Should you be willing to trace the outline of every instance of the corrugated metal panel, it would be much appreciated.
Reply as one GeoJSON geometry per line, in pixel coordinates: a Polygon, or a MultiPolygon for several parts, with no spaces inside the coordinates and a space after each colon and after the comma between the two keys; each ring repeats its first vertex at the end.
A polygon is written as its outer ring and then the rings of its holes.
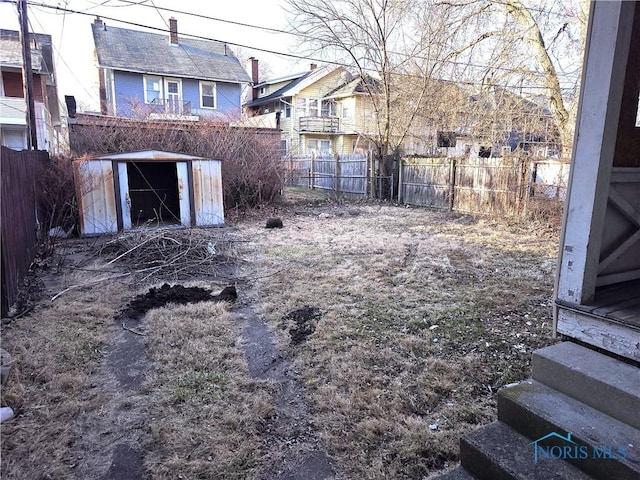
{"type": "Polygon", "coordinates": [[[224,221],[223,198],[221,167],[221,162],[217,160],[198,160],[192,162],[194,195],[194,205],[196,221],[196,226],[209,226],[222,225],[224,221]]]}
{"type": "Polygon", "coordinates": [[[118,176],[122,217],[123,225],[123,229],[127,230],[132,228],[131,209],[131,201],[129,193],[127,163],[125,162],[117,162],[118,172],[118,176]]]}
{"type": "Polygon", "coordinates": [[[104,160],[93,160],[76,162],[76,174],[78,178],[78,197],[80,201],[79,207],[81,231],[82,235],[94,235],[106,233],[115,233],[118,229],[112,162],[104,160]]]}
{"type": "Polygon", "coordinates": [[[190,203],[188,172],[188,166],[187,162],[176,162],[177,177],[178,183],[179,207],[180,222],[184,226],[191,226],[190,203]]]}

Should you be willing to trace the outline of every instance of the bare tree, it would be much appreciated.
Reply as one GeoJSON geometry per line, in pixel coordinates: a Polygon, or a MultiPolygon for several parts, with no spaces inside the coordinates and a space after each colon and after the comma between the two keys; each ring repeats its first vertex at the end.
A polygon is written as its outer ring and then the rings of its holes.
{"type": "MultiPolygon", "coordinates": [[[[408,0],[338,0],[328,2],[324,0],[287,0],[291,26],[306,46],[310,55],[321,55],[325,58],[354,68],[360,77],[372,108],[375,119],[375,133],[368,138],[375,144],[381,159],[387,159],[390,153],[395,153],[405,138],[422,105],[439,58],[441,44],[432,40],[439,35],[441,39],[444,23],[434,18],[425,23],[425,15],[430,15],[420,2],[408,0]],[[409,90],[396,87],[406,79],[408,74],[411,78],[410,100],[403,96],[409,90]]],[[[389,165],[382,161],[381,174],[388,174],[389,165]]]]}
{"type": "Polygon", "coordinates": [[[455,61],[458,77],[481,79],[482,83],[519,88],[521,92],[543,92],[559,136],[558,143],[565,156],[570,152],[573,136],[574,110],[581,64],[588,3],[584,0],[561,2],[546,0],[531,2],[524,0],[440,0],[433,6],[446,14],[449,20],[450,42],[449,60],[455,61]]]}

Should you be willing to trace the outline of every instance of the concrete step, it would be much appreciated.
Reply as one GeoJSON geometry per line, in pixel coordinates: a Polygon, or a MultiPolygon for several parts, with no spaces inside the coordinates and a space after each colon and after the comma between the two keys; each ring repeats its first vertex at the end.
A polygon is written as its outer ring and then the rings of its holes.
{"type": "Polygon", "coordinates": [[[455,467],[455,469],[443,474],[438,475],[434,477],[429,477],[430,479],[435,480],[477,480],[472,475],[465,470],[462,466],[455,467]]]}
{"type": "Polygon", "coordinates": [[[498,392],[498,419],[529,439],[537,448],[538,458],[548,455],[564,458],[578,468],[597,479],[608,480],[638,480],[640,476],[640,431],[540,382],[529,380],[511,387],[504,388],[498,392]]]}
{"type": "Polygon", "coordinates": [[[562,460],[549,458],[535,460],[534,455],[534,449],[529,440],[500,422],[495,422],[462,437],[460,444],[461,465],[479,480],[589,480],[589,476],[562,460]]]}
{"type": "Polygon", "coordinates": [[[563,342],[535,351],[533,355],[533,379],[574,398],[608,415],[640,430],[640,368],[636,367],[572,342],[563,342]]]}

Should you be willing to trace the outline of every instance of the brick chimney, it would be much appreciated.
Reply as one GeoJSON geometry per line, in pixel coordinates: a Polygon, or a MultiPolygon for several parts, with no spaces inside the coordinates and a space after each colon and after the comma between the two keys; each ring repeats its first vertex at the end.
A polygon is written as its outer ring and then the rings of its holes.
{"type": "Polygon", "coordinates": [[[98,16],[97,15],[94,21],[94,24],[99,25],[103,25],[103,23],[102,19],[98,16]]]}
{"type": "Polygon", "coordinates": [[[259,94],[259,90],[255,87],[259,82],[259,60],[254,57],[249,57],[250,66],[251,78],[253,86],[252,91],[252,100],[258,99],[259,94]]]}
{"type": "Polygon", "coordinates": [[[310,70],[312,71],[316,69],[317,68],[317,64],[315,63],[311,63],[310,66],[310,70]]]}
{"type": "Polygon", "coordinates": [[[177,21],[178,20],[173,17],[172,16],[169,20],[170,30],[170,41],[172,45],[177,45],[178,43],[178,38],[177,21]]]}

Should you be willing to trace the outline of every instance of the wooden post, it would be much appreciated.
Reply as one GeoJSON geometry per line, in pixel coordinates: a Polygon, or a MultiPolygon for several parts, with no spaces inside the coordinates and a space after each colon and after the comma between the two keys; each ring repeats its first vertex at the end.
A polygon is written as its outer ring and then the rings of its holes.
{"type": "Polygon", "coordinates": [[[341,184],[340,186],[341,180],[341,169],[340,158],[339,154],[335,154],[334,159],[335,157],[335,191],[336,199],[339,200],[340,198],[341,184]]]}
{"type": "Polygon", "coordinates": [[[449,210],[452,211],[454,210],[455,200],[456,173],[456,158],[451,156],[450,163],[450,172],[449,179],[450,185],[449,206],[449,210]]]}
{"type": "Polygon", "coordinates": [[[296,177],[294,180],[294,176],[293,161],[292,155],[288,155],[289,165],[289,182],[290,186],[297,186],[297,182],[299,181],[296,177]]]}
{"type": "Polygon", "coordinates": [[[367,151],[367,156],[369,164],[369,172],[370,192],[370,196],[375,199],[376,191],[376,186],[375,188],[376,183],[375,166],[375,161],[371,152],[372,151],[367,151]]]}
{"type": "Polygon", "coordinates": [[[402,204],[404,199],[403,198],[403,182],[404,178],[403,173],[403,159],[401,156],[398,161],[398,204],[402,204]]]}
{"type": "Polygon", "coordinates": [[[311,153],[310,172],[310,188],[313,189],[315,188],[315,153],[313,152],[311,153]]]}
{"type": "Polygon", "coordinates": [[[18,0],[18,9],[20,24],[20,37],[22,49],[23,65],[23,85],[26,104],[26,114],[28,150],[38,150],[35,108],[33,94],[33,78],[30,43],[27,12],[27,4],[26,0],[18,0]]]}

